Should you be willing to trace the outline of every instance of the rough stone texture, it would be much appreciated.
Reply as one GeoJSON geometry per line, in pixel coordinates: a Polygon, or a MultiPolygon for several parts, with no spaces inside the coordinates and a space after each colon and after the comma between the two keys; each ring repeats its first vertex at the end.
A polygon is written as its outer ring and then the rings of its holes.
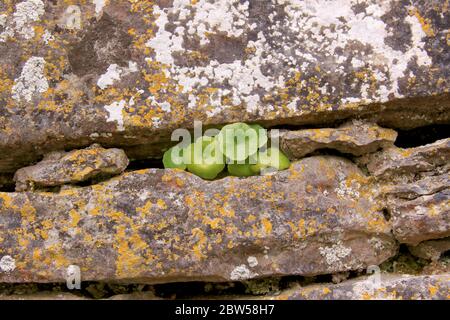
{"type": "Polygon", "coordinates": [[[272,299],[289,300],[377,300],[446,300],[450,299],[450,275],[446,274],[425,276],[413,276],[403,275],[381,274],[379,285],[373,276],[366,278],[359,278],[334,285],[320,284],[292,289],[277,296],[272,297],[272,299]]]}
{"type": "Polygon", "coordinates": [[[109,181],[87,187],[65,189],[57,193],[0,193],[0,256],[8,256],[16,264],[12,271],[0,273],[0,282],[53,282],[64,281],[67,267],[72,264],[80,266],[83,281],[102,279],[152,283],[189,280],[218,281],[240,280],[273,275],[312,275],[333,273],[376,265],[396,254],[397,246],[388,224],[373,197],[367,178],[356,165],[342,158],[330,156],[316,156],[294,163],[290,169],[272,175],[243,178],[229,177],[209,182],[184,171],[152,169],[126,173],[109,181]]]}
{"type": "Polygon", "coordinates": [[[70,293],[54,292],[49,291],[47,292],[43,291],[38,293],[28,294],[23,294],[4,295],[0,294],[0,301],[5,300],[89,300],[88,298],[70,293]]]}
{"type": "MultiPolygon", "coordinates": [[[[107,282],[129,283],[159,283],[179,281],[238,281],[257,278],[273,280],[280,276],[329,274],[337,282],[370,265],[377,265],[396,254],[399,242],[408,244],[415,255],[432,259],[427,268],[430,273],[449,273],[448,257],[443,254],[450,236],[450,139],[439,130],[439,142],[410,149],[394,148],[395,129],[401,129],[399,146],[409,145],[422,125],[450,124],[449,61],[449,1],[349,0],[324,1],[274,0],[169,0],[77,1],[9,0],[0,2],[0,186],[0,240],[0,283],[65,282],[67,266],[80,265],[83,281],[97,280],[87,288],[88,296],[103,297],[112,292],[99,289],[107,282]],[[303,130],[284,133],[282,147],[293,159],[309,156],[276,175],[243,178],[227,177],[210,182],[177,170],[148,169],[123,173],[129,159],[136,160],[134,168],[151,162],[171,146],[170,135],[175,128],[193,128],[194,120],[202,120],[204,127],[218,127],[235,121],[303,130]],[[353,155],[357,165],[341,157],[310,155],[322,147],[353,155]],[[17,192],[11,192],[16,170],[17,192]],[[416,128],[412,135],[402,129],[416,128]]],[[[430,277],[384,278],[381,289],[369,296],[360,280],[293,291],[292,298],[448,298],[448,276],[438,275],[430,277]]],[[[409,254],[403,261],[413,261],[409,270],[416,270],[420,261],[409,254]]],[[[152,298],[152,292],[134,294],[152,298]]]]}
{"type": "Polygon", "coordinates": [[[364,154],[374,152],[381,148],[385,147],[392,146],[395,141],[397,134],[394,130],[382,128],[376,125],[357,121],[353,121],[345,124],[338,128],[308,129],[293,131],[287,131],[280,134],[280,148],[292,159],[299,159],[312,152],[319,149],[334,149],[340,152],[360,156],[364,154]]]}
{"type": "Polygon", "coordinates": [[[114,295],[107,299],[108,300],[158,300],[162,299],[154,295],[154,293],[150,291],[151,292],[139,292],[128,294],[122,294],[114,295]]]}
{"type": "Polygon", "coordinates": [[[161,155],[172,130],[179,127],[192,127],[194,118],[210,125],[239,121],[260,122],[266,125],[285,124],[309,124],[320,125],[351,117],[369,118],[389,127],[414,127],[430,123],[445,123],[450,120],[448,51],[448,6],[445,1],[389,1],[374,0],[302,1],[290,0],[252,1],[227,0],[210,3],[205,0],[107,1],[85,1],[81,4],[71,1],[11,0],[0,3],[0,148],[0,172],[12,172],[35,161],[49,151],[85,147],[94,142],[126,149],[130,159],[161,155]]]}
{"type": "Polygon", "coordinates": [[[392,179],[395,184],[385,184],[382,189],[383,193],[389,197],[395,199],[408,200],[412,200],[422,196],[430,195],[444,190],[450,187],[449,174],[449,170],[448,166],[445,166],[430,172],[413,172],[412,175],[415,178],[401,176],[397,177],[392,177],[392,179]],[[447,173],[439,174],[442,172],[446,172],[447,173]]]}
{"type": "Polygon", "coordinates": [[[449,164],[450,154],[450,139],[443,139],[431,144],[414,148],[404,149],[392,147],[380,152],[363,157],[362,163],[366,163],[369,172],[380,180],[381,194],[386,195],[386,206],[392,217],[393,230],[396,238],[401,242],[416,245],[422,241],[450,236],[450,168],[449,164]]]}
{"type": "Polygon", "coordinates": [[[369,156],[370,159],[367,165],[369,172],[373,175],[379,177],[385,177],[391,179],[393,175],[413,173],[436,170],[438,167],[448,165],[450,157],[450,138],[439,140],[434,143],[414,148],[405,149],[394,147],[386,149],[384,152],[377,153],[369,156]]]}
{"type": "Polygon", "coordinates": [[[442,238],[450,236],[450,188],[444,190],[427,196],[422,196],[410,201],[401,201],[397,198],[390,200],[389,209],[392,215],[392,224],[394,233],[397,240],[403,243],[414,245],[426,240],[442,238]]]}
{"type": "Polygon", "coordinates": [[[423,242],[416,246],[409,246],[409,251],[415,256],[425,259],[436,261],[440,258],[443,253],[450,250],[450,238],[446,238],[439,240],[432,240],[423,242]]]}
{"type": "Polygon", "coordinates": [[[100,177],[106,177],[122,173],[127,167],[129,162],[127,157],[123,150],[114,148],[110,149],[103,149],[99,144],[95,144],[85,149],[75,150],[68,152],[53,152],[45,156],[43,160],[35,165],[19,169],[16,173],[14,177],[16,184],[16,191],[34,190],[34,188],[59,186],[65,184],[73,184],[100,177]]]}

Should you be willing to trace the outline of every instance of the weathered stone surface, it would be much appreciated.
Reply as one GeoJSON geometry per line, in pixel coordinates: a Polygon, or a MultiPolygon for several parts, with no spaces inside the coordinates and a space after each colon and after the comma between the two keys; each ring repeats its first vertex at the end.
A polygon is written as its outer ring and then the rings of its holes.
{"type": "Polygon", "coordinates": [[[388,148],[383,151],[363,157],[366,161],[369,172],[380,180],[380,191],[386,198],[386,206],[392,217],[392,223],[395,236],[400,242],[416,245],[422,241],[441,238],[450,236],[450,168],[449,164],[450,154],[450,139],[443,139],[427,145],[414,148],[404,149],[394,147],[388,148]]]}
{"type": "Polygon", "coordinates": [[[421,196],[430,195],[446,189],[450,187],[449,168],[443,167],[431,172],[413,173],[414,178],[408,177],[393,177],[393,184],[388,183],[382,186],[382,190],[384,194],[393,199],[397,198],[411,200],[421,196]],[[445,172],[447,173],[439,174],[441,172],[445,172]],[[396,180],[399,180],[403,182],[397,182],[396,180]],[[430,175],[432,174],[438,174],[436,175],[430,175]],[[420,177],[424,177],[421,180],[420,177]],[[414,180],[418,178],[420,180],[414,180]]]}
{"type": "Polygon", "coordinates": [[[429,275],[436,274],[450,274],[450,258],[445,258],[445,257],[437,261],[431,261],[428,265],[423,268],[422,273],[425,274],[431,274],[429,275]]]}
{"type": "Polygon", "coordinates": [[[127,157],[123,150],[114,148],[110,149],[103,149],[99,144],[94,144],[85,149],[75,150],[68,152],[54,152],[46,155],[42,161],[32,166],[19,169],[16,173],[14,177],[16,184],[16,191],[34,190],[34,188],[59,186],[64,184],[79,183],[91,179],[101,177],[106,177],[122,173],[127,167],[129,162],[127,157]]]}
{"type": "Polygon", "coordinates": [[[122,294],[114,295],[108,298],[107,300],[159,300],[162,298],[157,297],[153,292],[149,291],[147,292],[139,292],[127,294],[122,294]]]}
{"type": "Polygon", "coordinates": [[[0,301],[3,300],[89,300],[88,298],[70,293],[62,292],[41,291],[41,292],[30,294],[26,294],[0,295],[0,301]]]}
{"type": "Polygon", "coordinates": [[[393,146],[396,138],[397,134],[394,130],[382,128],[374,124],[367,123],[356,121],[345,124],[339,128],[307,129],[295,131],[288,131],[280,133],[280,148],[292,159],[299,159],[316,150],[325,148],[338,150],[339,152],[352,154],[358,156],[368,153],[374,152],[383,147],[393,146]]]}
{"type": "Polygon", "coordinates": [[[173,128],[192,127],[194,119],[202,120],[205,124],[214,125],[237,121],[260,122],[266,125],[285,124],[327,124],[336,120],[359,116],[377,121],[380,125],[409,128],[430,123],[448,123],[450,115],[448,52],[448,7],[444,1],[413,1],[406,5],[400,1],[357,0],[319,1],[252,1],[227,0],[211,3],[205,0],[155,1],[86,1],[82,4],[65,1],[13,0],[0,3],[0,148],[0,172],[12,172],[35,161],[49,151],[85,147],[96,141],[105,146],[125,148],[130,158],[160,156],[173,128]]]}
{"type": "Polygon", "coordinates": [[[401,201],[398,198],[390,199],[388,207],[392,215],[392,223],[394,234],[397,240],[403,243],[414,245],[426,240],[442,238],[450,236],[450,187],[431,195],[427,195],[419,197],[413,200],[401,201]]]}
{"type": "Polygon", "coordinates": [[[9,272],[0,272],[0,282],[51,282],[64,281],[67,267],[72,264],[80,266],[83,281],[102,279],[152,283],[189,280],[220,281],[238,280],[275,275],[311,275],[335,273],[379,264],[396,253],[397,247],[390,228],[374,198],[367,179],[356,165],[342,158],[330,156],[308,157],[293,164],[290,169],[272,175],[243,178],[229,177],[209,182],[183,171],[175,170],[149,169],[126,173],[103,183],[87,187],[67,188],[57,193],[0,193],[0,255],[15,263],[6,265],[9,272]]]}
{"type": "Polygon", "coordinates": [[[421,243],[416,246],[409,246],[408,248],[411,253],[415,256],[425,259],[436,261],[440,258],[443,253],[450,250],[450,238],[446,238],[439,240],[434,240],[426,241],[421,243]]]}
{"type": "Polygon", "coordinates": [[[389,148],[381,152],[369,156],[370,160],[368,162],[367,167],[370,173],[374,176],[392,178],[392,175],[397,174],[401,174],[414,173],[426,171],[433,171],[437,169],[437,167],[448,165],[450,158],[450,138],[439,140],[434,143],[414,148],[403,149],[395,147],[389,148]]]}
{"type": "MultiPolygon", "coordinates": [[[[450,299],[450,274],[423,276],[416,276],[385,274],[381,274],[379,285],[373,276],[366,278],[359,278],[334,285],[321,284],[295,288],[276,296],[271,299],[306,300],[405,300],[446,300],[450,299]]],[[[266,299],[271,297],[264,297],[266,299]]]]}

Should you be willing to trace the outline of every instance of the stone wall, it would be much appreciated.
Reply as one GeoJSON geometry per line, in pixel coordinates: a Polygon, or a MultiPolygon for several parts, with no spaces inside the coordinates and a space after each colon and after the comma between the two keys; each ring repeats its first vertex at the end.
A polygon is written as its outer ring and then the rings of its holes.
{"type": "Polygon", "coordinates": [[[177,298],[257,297],[263,299],[449,299],[450,182],[449,15],[447,1],[361,1],[233,0],[79,1],[9,0],[0,2],[0,299],[79,298],[142,299],[177,298]],[[194,129],[194,121],[202,121],[204,128],[217,128],[232,122],[259,123],[271,132],[280,131],[280,149],[292,160],[291,168],[274,174],[241,178],[223,175],[209,182],[188,172],[161,168],[162,153],[174,144],[170,135],[176,128],[194,129]],[[70,291],[65,285],[71,265],[81,268],[82,289],[70,291]],[[369,269],[381,277],[375,287],[366,276],[369,269]]]}

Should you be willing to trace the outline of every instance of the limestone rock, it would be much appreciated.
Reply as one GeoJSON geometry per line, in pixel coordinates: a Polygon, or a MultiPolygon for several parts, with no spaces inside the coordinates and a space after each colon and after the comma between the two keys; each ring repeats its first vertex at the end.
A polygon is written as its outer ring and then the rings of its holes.
{"type": "Polygon", "coordinates": [[[425,241],[421,243],[416,246],[409,246],[409,251],[415,256],[421,258],[430,260],[437,261],[443,253],[450,250],[450,238],[445,238],[445,239],[425,241]]]}
{"type": "Polygon", "coordinates": [[[130,158],[161,157],[161,142],[168,144],[172,130],[180,127],[193,128],[193,119],[202,120],[206,126],[240,121],[259,122],[265,125],[291,124],[304,125],[324,125],[352,117],[368,118],[388,127],[410,128],[433,123],[449,123],[450,117],[447,25],[448,7],[444,1],[416,1],[407,5],[397,0],[358,0],[310,1],[249,0],[195,1],[87,1],[74,3],[63,0],[13,0],[0,3],[0,165],[0,172],[12,172],[37,160],[44,154],[56,150],[79,148],[95,142],[125,149],[130,158]]]}
{"type": "Polygon", "coordinates": [[[397,240],[403,243],[414,245],[426,240],[443,238],[450,236],[450,188],[429,195],[425,195],[409,201],[399,201],[399,199],[390,200],[389,209],[392,215],[392,223],[394,234],[397,240]]]}
{"type": "Polygon", "coordinates": [[[209,182],[184,171],[175,170],[149,169],[126,173],[100,184],[78,188],[67,188],[57,193],[0,193],[0,256],[8,257],[7,271],[0,272],[0,282],[53,282],[64,281],[68,265],[79,265],[83,281],[105,279],[117,281],[156,283],[194,280],[209,281],[235,281],[267,276],[328,274],[364,268],[370,265],[376,265],[396,254],[397,245],[390,228],[373,197],[368,179],[353,162],[331,155],[306,158],[293,164],[290,169],[270,175],[243,178],[229,177],[209,182]]]}
{"type": "Polygon", "coordinates": [[[70,293],[64,292],[41,291],[36,293],[29,294],[25,294],[21,295],[22,294],[4,295],[0,294],[0,301],[5,300],[89,300],[88,298],[70,293]]]}
{"type": "MultiPolygon", "coordinates": [[[[291,300],[394,300],[445,300],[450,299],[450,275],[446,274],[439,275],[421,276],[395,275],[381,274],[379,283],[374,275],[367,278],[359,278],[332,285],[322,284],[295,288],[272,297],[272,299],[291,300]]],[[[270,297],[266,297],[263,299],[270,299],[270,297]]]]}
{"type": "Polygon", "coordinates": [[[35,165],[19,169],[16,173],[14,177],[16,184],[16,191],[20,191],[33,190],[34,188],[59,186],[65,184],[77,183],[102,176],[106,177],[122,173],[127,167],[129,162],[127,157],[123,150],[114,148],[110,149],[104,149],[100,145],[94,144],[85,149],[74,150],[69,152],[54,152],[45,156],[43,160],[35,165]]]}
{"type": "Polygon", "coordinates": [[[384,184],[382,189],[384,194],[391,198],[405,200],[403,199],[412,200],[421,196],[430,195],[446,189],[450,187],[450,183],[449,174],[450,170],[444,167],[442,169],[443,174],[439,174],[441,170],[437,169],[435,171],[437,172],[414,173],[414,179],[405,178],[402,182],[398,182],[393,179],[394,184],[389,184],[391,183],[384,184]],[[436,175],[428,175],[430,174],[438,174],[436,175]],[[420,179],[421,175],[423,178],[420,179]]]}
{"type": "Polygon", "coordinates": [[[397,174],[403,174],[427,171],[432,171],[441,166],[448,165],[450,157],[450,138],[439,140],[434,143],[414,148],[403,149],[395,147],[389,148],[383,151],[370,156],[370,159],[367,165],[369,172],[373,175],[379,177],[386,177],[391,178],[392,175],[397,174]]]}
{"type": "Polygon", "coordinates": [[[281,149],[292,159],[299,159],[316,150],[325,148],[338,150],[339,152],[351,154],[358,156],[368,153],[374,152],[383,147],[392,146],[397,136],[396,131],[389,129],[385,129],[373,124],[357,122],[349,122],[338,128],[307,129],[295,131],[288,131],[281,134],[280,141],[281,149]]]}
{"type": "Polygon", "coordinates": [[[431,144],[414,148],[404,149],[393,147],[384,150],[367,156],[367,167],[370,173],[380,180],[381,192],[386,198],[386,206],[392,217],[393,230],[396,238],[401,242],[416,245],[422,241],[441,238],[450,236],[450,139],[443,139],[431,144]]]}
{"type": "Polygon", "coordinates": [[[162,299],[158,297],[151,291],[143,291],[145,292],[140,292],[124,294],[120,294],[114,295],[108,298],[107,300],[160,300],[162,299]]]}

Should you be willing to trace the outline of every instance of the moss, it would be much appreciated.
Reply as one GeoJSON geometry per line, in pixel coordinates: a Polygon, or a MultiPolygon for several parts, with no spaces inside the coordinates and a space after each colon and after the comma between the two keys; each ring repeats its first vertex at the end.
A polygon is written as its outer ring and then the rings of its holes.
{"type": "Polygon", "coordinates": [[[263,279],[257,279],[244,281],[243,283],[245,287],[245,293],[247,294],[258,295],[263,295],[276,292],[280,290],[280,279],[278,278],[265,278],[263,279]]]}

